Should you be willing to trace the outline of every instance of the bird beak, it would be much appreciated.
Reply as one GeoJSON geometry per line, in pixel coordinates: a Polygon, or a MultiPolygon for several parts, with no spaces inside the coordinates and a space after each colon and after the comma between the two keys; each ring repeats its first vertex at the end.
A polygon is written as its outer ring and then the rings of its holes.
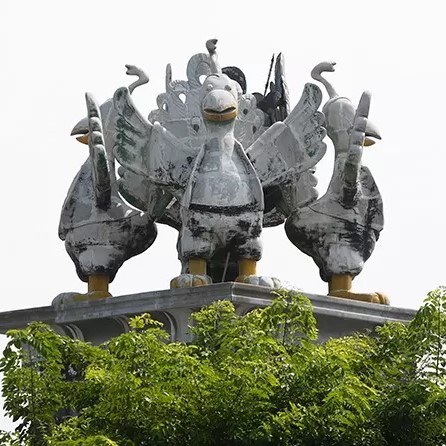
{"type": "Polygon", "coordinates": [[[232,94],[225,90],[213,90],[207,94],[202,103],[202,113],[205,119],[209,121],[220,122],[233,121],[237,116],[237,102],[232,94]]]}
{"type": "Polygon", "coordinates": [[[81,135],[76,137],[77,140],[82,143],[88,145],[89,135],[88,117],[85,117],[76,124],[73,128],[71,132],[71,136],[79,135],[81,135]]]}
{"type": "Polygon", "coordinates": [[[367,124],[365,132],[365,135],[364,146],[370,146],[376,143],[375,139],[380,140],[381,140],[381,137],[379,132],[376,126],[369,120],[367,120],[367,124]]]}
{"type": "Polygon", "coordinates": [[[76,137],[77,140],[83,144],[88,145],[89,143],[89,133],[86,134],[81,136],[76,137]]]}

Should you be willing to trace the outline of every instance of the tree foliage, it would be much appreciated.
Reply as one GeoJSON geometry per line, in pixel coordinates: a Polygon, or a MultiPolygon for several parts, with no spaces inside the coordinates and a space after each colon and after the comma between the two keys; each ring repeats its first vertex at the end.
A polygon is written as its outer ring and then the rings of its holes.
{"type": "Polygon", "coordinates": [[[193,315],[192,343],[168,343],[166,334],[158,323],[145,314],[132,319],[132,331],[96,346],[56,334],[46,325],[33,323],[23,330],[12,330],[0,366],[4,374],[3,391],[6,412],[20,423],[14,434],[0,433],[0,443],[13,446],[164,445],[240,446],[244,445],[343,446],[440,446],[446,444],[446,288],[439,288],[429,294],[423,306],[409,324],[389,323],[376,329],[374,333],[332,339],[322,345],[315,342],[317,331],[310,301],[295,291],[281,291],[269,307],[238,316],[231,302],[219,301],[193,315]]]}

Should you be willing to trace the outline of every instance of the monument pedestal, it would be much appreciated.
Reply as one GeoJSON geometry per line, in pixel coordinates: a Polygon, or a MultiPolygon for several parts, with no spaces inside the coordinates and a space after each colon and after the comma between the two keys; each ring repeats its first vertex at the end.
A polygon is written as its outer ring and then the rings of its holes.
{"type": "MultiPolygon", "coordinates": [[[[153,318],[163,323],[165,328],[169,332],[171,341],[189,341],[189,326],[191,313],[218,300],[228,300],[232,301],[238,313],[243,314],[255,308],[268,306],[274,297],[270,289],[264,287],[237,283],[228,282],[192,288],[155,291],[107,298],[89,301],[74,301],[69,297],[71,293],[61,294],[54,299],[51,306],[24,309],[0,313],[0,333],[4,334],[9,329],[25,327],[29,322],[40,321],[49,324],[56,332],[96,344],[100,343],[129,330],[128,321],[132,316],[149,312],[153,318]]],[[[323,342],[331,337],[338,337],[357,332],[369,330],[388,321],[406,322],[413,318],[415,311],[376,304],[365,303],[327,296],[304,293],[312,302],[319,330],[319,341],[323,342]]]]}

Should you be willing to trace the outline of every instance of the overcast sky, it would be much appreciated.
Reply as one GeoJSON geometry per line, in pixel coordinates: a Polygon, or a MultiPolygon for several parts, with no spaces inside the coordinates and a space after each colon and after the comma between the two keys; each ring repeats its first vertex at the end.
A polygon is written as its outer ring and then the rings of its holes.
{"type": "MultiPolygon", "coordinates": [[[[304,1],[261,2],[257,1],[95,1],[79,0],[75,2],[3,0],[0,5],[0,43],[1,59],[0,82],[3,92],[1,115],[2,172],[0,182],[2,194],[1,231],[3,238],[1,260],[0,311],[48,305],[62,291],[85,291],[86,285],[79,280],[57,232],[61,207],[72,179],[88,155],[88,148],[70,136],[71,129],[86,113],[84,93],[90,90],[100,103],[111,97],[116,89],[133,81],[125,73],[125,64],[134,64],[146,70],[151,83],[136,90],[133,97],[144,116],[156,107],[156,95],[164,91],[165,65],[171,62],[174,79],[185,79],[186,62],[194,53],[205,52],[205,40],[217,37],[220,64],[239,66],[246,74],[249,92],[263,91],[272,53],[284,52],[292,106],[296,104],[314,66],[324,60],[337,61],[336,72],[326,75],[340,94],[349,97],[356,105],[363,90],[372,91],[372,103],[369,117],[380,130],[383,140],[364,150],[363,163],[371,169],[384,201],[385,227],[370,259],[353,284],[356,291],[385,291],[394,306],[417,308],[429,290],[445,283],[444,194],[446,190],[444,124],[446,65],[446,41],[442,1],[304,1]]],[[[176,230],[158,224],[158,238],[146,252],[124,264],[109,290],[115,295],[169,288],[169,280],[181,272],[176,250],[176,230]]],[[[263,231],[264,251],[258,269],[260,274],[278,277],[307,292],[325,294],[328,286],[320,280],[317,266],[287,239],[282,225],[263,231]]],[[[327,138],[328,153],[318,166],[319,193],[323,194],[330,178],[333,161],[332,145],[327,138]]]]}

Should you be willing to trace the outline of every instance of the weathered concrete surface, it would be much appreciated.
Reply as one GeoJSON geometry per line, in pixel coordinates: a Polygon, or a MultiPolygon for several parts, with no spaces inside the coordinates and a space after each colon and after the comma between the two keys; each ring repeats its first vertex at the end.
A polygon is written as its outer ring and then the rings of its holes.
{"type": "MultiPolygon", "coordinates": [[[[98,343],[124,332],[128,331],[128,317],[149,311],[155,319],[162,321],[172,340],[186,341],[189,339],[188,326],[191,313],[218,300],[226,299],[232,301],[240,314],[244,314],[254,308],[267,306],[274,297],[269,289],[258,286],[228,282],[192,288],[156,291],[108,298],[94,301],[74,302],[67,299],[56,298],[53,306],[34,308],[0,313],[0,334],[10,329],[23,327],[31,321],[41,321],[51,325],[59,332],[94,343],[98,343]]],[[[388,321],[408,322],[414,315],[414,310],[353,301],[332,297],[304,293],[312,302],[319,329],[319,341],[323,342],[330,337],[337,337],[359,331],[369,330],[388,321]]]]}

